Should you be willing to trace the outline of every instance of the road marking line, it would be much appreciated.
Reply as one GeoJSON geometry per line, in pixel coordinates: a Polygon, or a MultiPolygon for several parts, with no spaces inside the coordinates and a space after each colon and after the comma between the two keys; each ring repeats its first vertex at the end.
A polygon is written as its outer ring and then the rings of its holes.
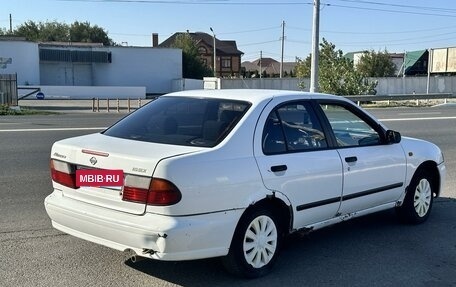
{"type": "Polygon", "coordinates": [[[409,118],[385,119],[380,119],[378,120],[384,122],[393,121],[415,121],[432,120],[439,120],[452,119],[456,119],[456,117],[454,116],[450,116],[446,117],[435,117],[417,118],[409,118]]]}
{"type": "Polygon", "coordinates": [[[49,128],[29,129],[8,129],[0,130],[0,132],[29,132],[48,131],[74,131],[93,130],[103,130],[107,128],[105,127],[84,127],[82,128],[49,128]]]}
{"type": "Polygon", "coordinates": [[[440,115],[443,113],[441,112],[426,112],[422,113],[416,112],[408,112],[406,113],[398,113],[397,115],[401,116],[402,115],[440,115]]]}

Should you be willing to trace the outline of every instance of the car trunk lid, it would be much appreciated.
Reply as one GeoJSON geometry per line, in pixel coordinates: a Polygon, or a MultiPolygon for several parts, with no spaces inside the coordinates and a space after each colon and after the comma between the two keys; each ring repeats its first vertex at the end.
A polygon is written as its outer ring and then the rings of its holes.
{"type": "MultiPolygon", "coordinates": [[[[143,142],[112,137],[101,134],[93,134],[60,141],[55,143],[52,148],[51,155],[51,159],[67,164],[70,170],[74,172],[79,169],[123,170],[125,177],[125,184],[134,181],[148,187],[148,183],[152,177],[157,164],[163,159],[198,151],[204,148],[198,147],[171,145],[143,142]]],[[[146,203],[130,202],[122,199],[123,191],[124,187],[93,187],[83,186],[75,188],[67,187],[54,181],[54,188],[61,190],[64,196],[77,200],[104,207],[134,214],[141,214],[145,212],[146,203]]]]}

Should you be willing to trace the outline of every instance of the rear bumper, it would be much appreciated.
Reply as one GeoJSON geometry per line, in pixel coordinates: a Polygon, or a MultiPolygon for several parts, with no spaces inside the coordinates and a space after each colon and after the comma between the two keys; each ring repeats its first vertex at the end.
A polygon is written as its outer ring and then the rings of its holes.
{"type": "Polygon", "coordinates": [[[141,215],[135,215],[108,209],[89,204],[64,197],[60,191],[56,190],[45,199],[45,207],[54,228],[71,235],[121,251],[133,250],[137,255],[160,260],[187,260],[223,256],[227,254],[236,225],[243,211],[242,209],[200,215],[175,217],[148,213],[141,215]]]}

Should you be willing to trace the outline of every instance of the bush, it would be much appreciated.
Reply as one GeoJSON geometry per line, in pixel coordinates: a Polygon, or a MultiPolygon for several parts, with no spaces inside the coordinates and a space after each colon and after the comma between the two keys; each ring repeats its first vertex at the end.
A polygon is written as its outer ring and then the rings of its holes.
{"type": "Polygon", "coordinates": [[[0,115],[13,115],[20,114],[21,112],[17,110],[10,109],[10,107],[6,105],[0,105],[0,115]]]}

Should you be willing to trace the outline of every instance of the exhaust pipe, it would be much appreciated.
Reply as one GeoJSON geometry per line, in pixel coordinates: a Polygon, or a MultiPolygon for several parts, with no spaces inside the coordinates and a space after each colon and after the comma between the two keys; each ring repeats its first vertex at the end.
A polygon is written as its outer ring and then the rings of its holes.
{"type": "Polygon", "coordinates": [[[126,261],[129,260],[133,263],[136,263],[146,259],[151,258],[149,257],[157,252],[151,249],[143,249],[142,254],[144,254],[144,256],[141,256],[137,254],[134,250],[130,249],[125,249],[124,252],[126,261]]]}
{"type": "Polygon", "coordinates": [[[130,259],[132,263],[136,263],[140,261],[145,260],[146,258],[141,256],[135,255],[134,255],[130,257],[130,259]]]}
{"type": "Polygon", "coordinates": [[[136,253],[136,252],[131,249],[126,249],[125,251],[124,249],[125,259],[126,261],[130,260],[132,263],[136,263],[145,259],[147,258],[140,256],[139,257],[136,253]]]}

